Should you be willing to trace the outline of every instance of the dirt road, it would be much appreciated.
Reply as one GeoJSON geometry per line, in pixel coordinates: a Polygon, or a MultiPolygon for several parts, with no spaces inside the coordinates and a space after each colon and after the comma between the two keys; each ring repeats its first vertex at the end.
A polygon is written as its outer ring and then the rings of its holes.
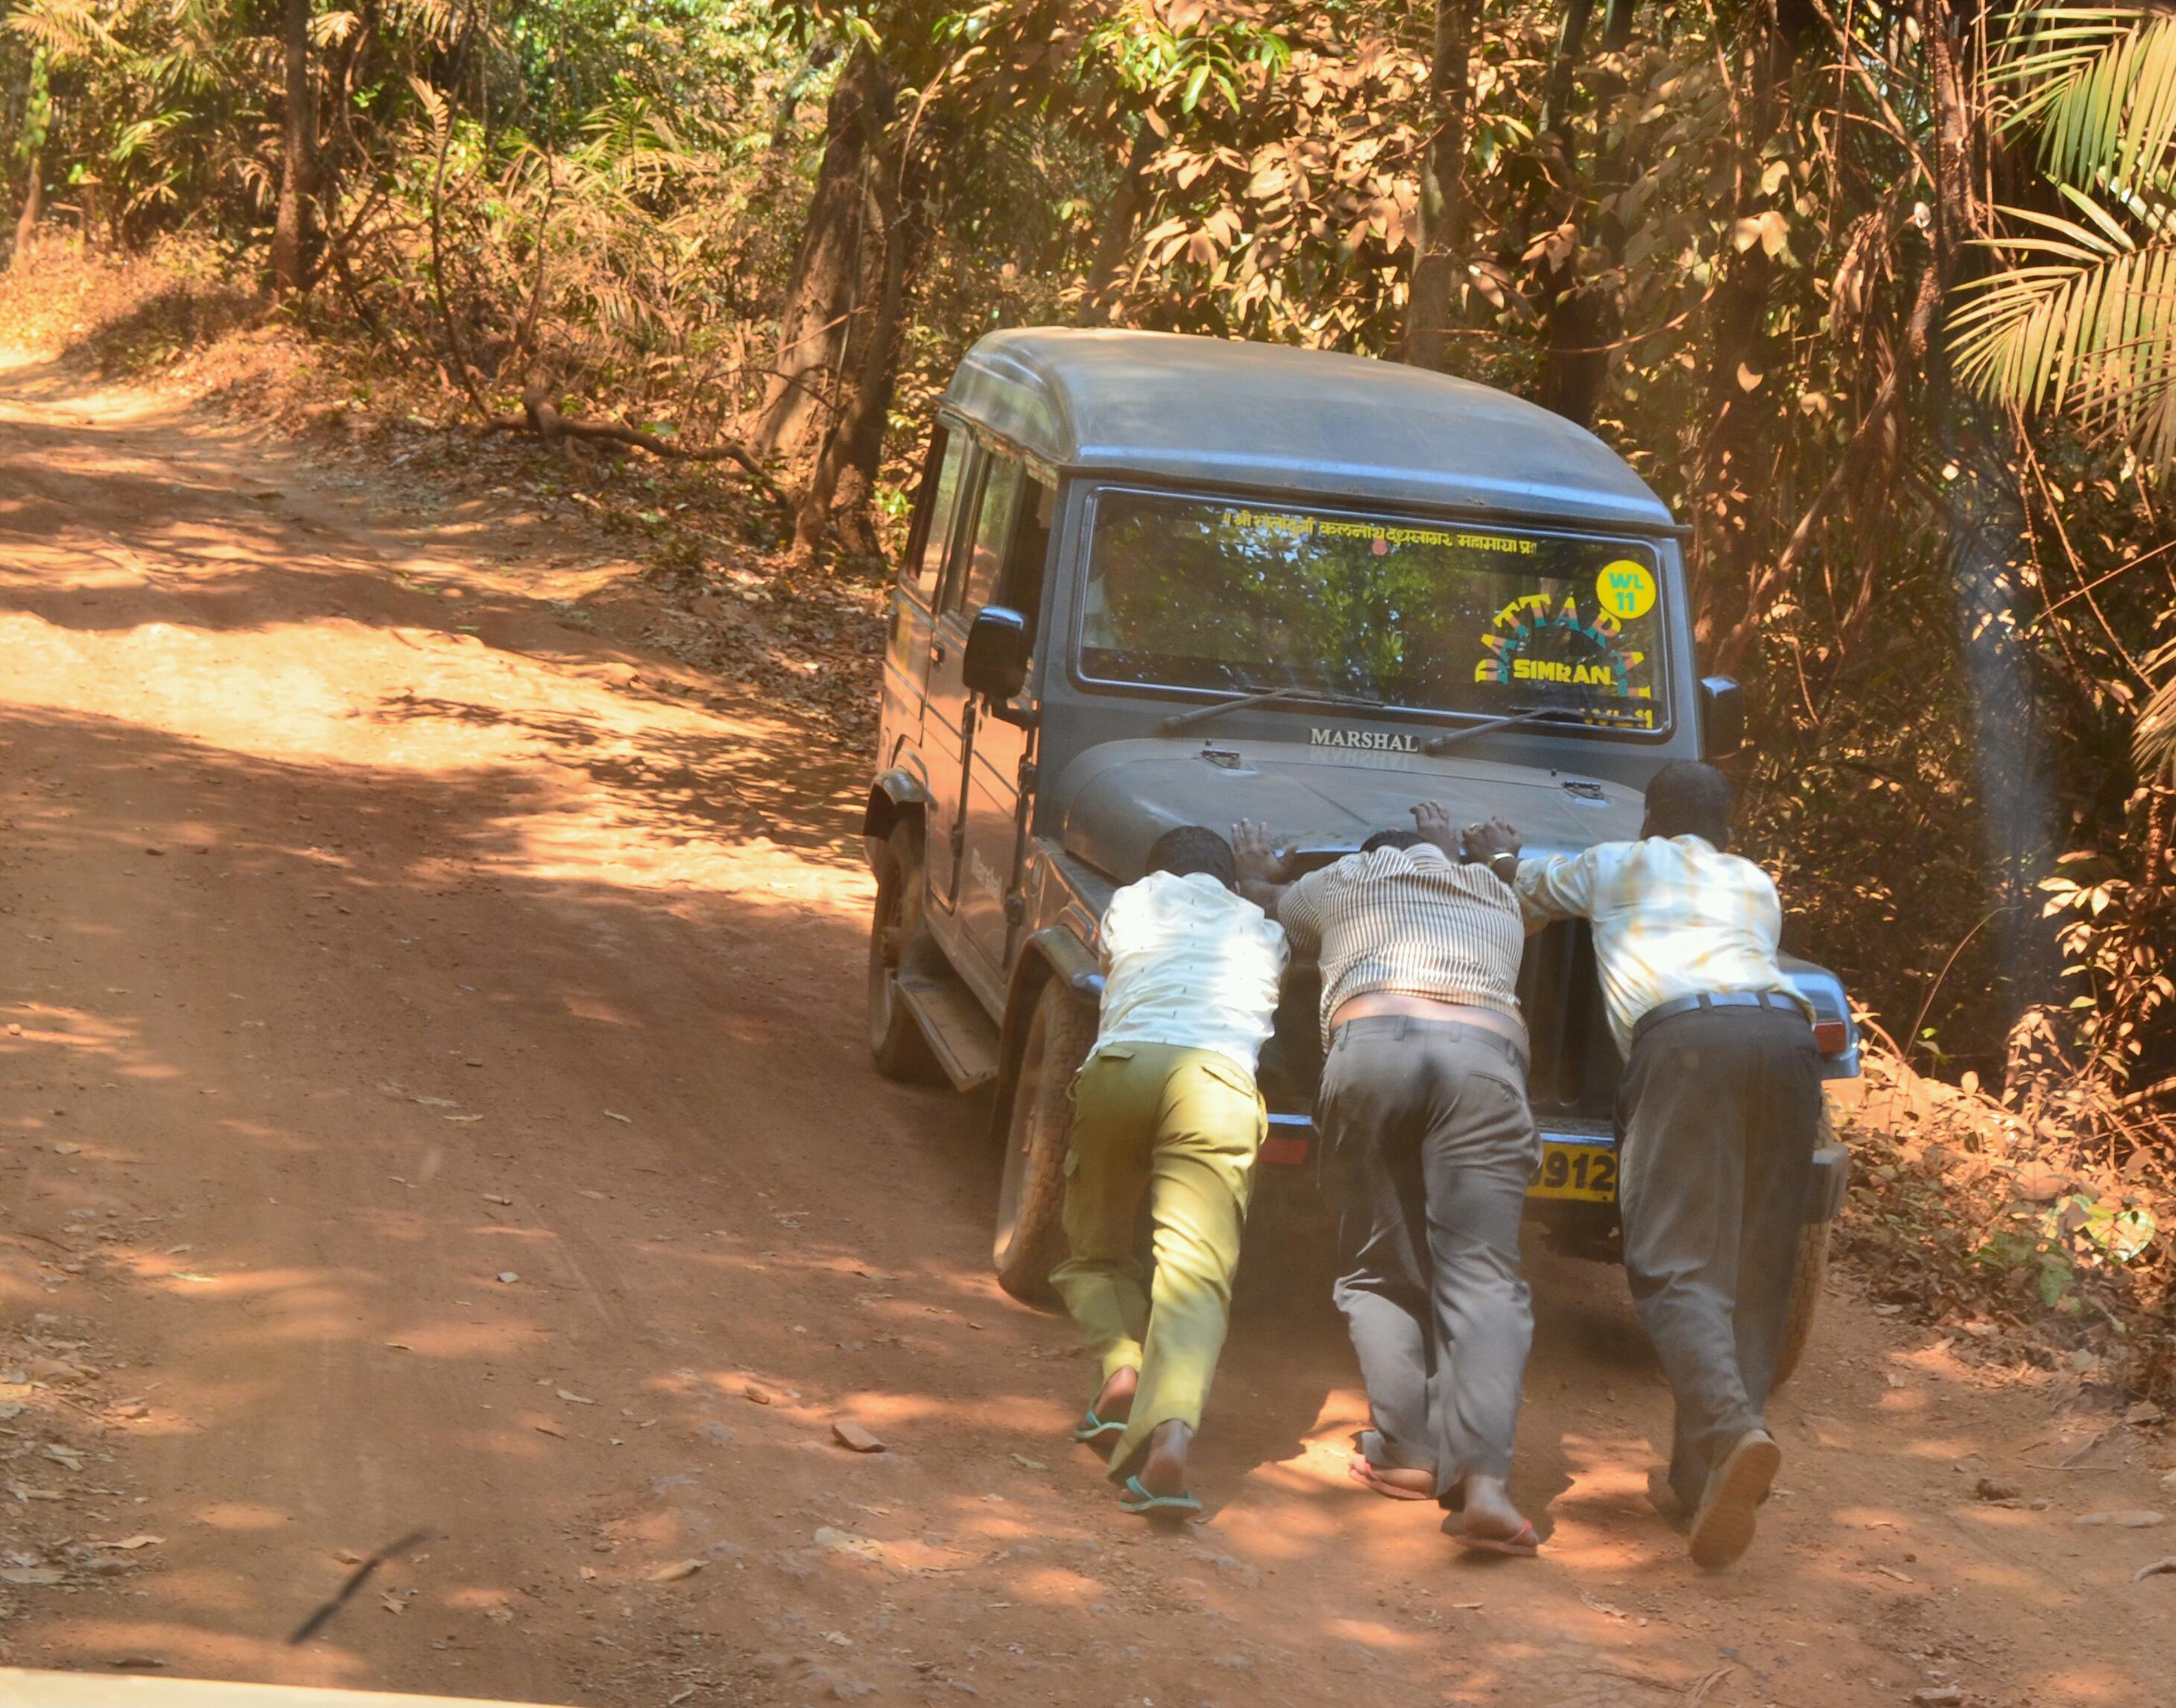
{"type": "Polygon", "coordinates": [[[1978,1373],[1835,1286],[1809,1368],[1776,1408],[1787,1467],[1756,1553],[1733,1575],[1702,1578],[1642,1499],[1667,1406],[1613,1270],[1534,1255],[1542,1319],[1515,1491],[1547,1527],[1540,1562],[1455,1560],[1424,1509],[1374,1500],[1340,1475],[1362,1404],[1334,1317],[1311,1292],[1259,1301],[1238,1325],[1201,1455],[1207,1521],[1165,1538],[1122,1516],[1064,1428],[1090,1384],[1063,1325],[1005,1302],[983,1271],[993,1171],[979,1107],[879,1081],[859,1041],[865,878],[853,833],[862,765],[810,732],[626,645],[585,612],[636,599],[607,547],[513,492],[465,498],[396,470],[368,475],[21,360],[0,383],[0,1661],[491,1694],[618,1708],[984,1700],[1040,1704],[1764,1704],[2176,1702],[2176,1575],[2132,1580],[2176,1532],[2075,1524],[2092,1511],[2156,1506],[2167,1445],[2100,1412],[2057,1414],[2045,1386],[1978,1373]],[[421,1528],[314,1640],[285,1640],[365,1553],[421,1528]],[[836,1417],[873,1429],[890,1450],[857,1457],[830,1440],[836,1417]],[[2013,1504],[1975,1498],[1981,1478],[2017,1485],[2013,1504]]]}

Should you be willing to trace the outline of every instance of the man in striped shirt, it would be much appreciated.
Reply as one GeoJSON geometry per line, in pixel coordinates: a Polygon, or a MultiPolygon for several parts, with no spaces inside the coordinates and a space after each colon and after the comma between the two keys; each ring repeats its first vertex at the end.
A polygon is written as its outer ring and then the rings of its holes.
{"type": "Polygon", "coordinates": [[[1560,918],[1589,919],[1612,1030],[1627,1063],[1618,1096],[1624,1262],[1635,1302],[1676,1395],[1676,1420],[1669,1482],[1689,1522],[1689,1552],[1702,1566],[1727,1565],[1744,1553],[1782,1455],[1762,1417],[1787,1319],[1820,1115],[1820,1063],[1808,1009],[1776,962],[1782,914],[1773,883],[1758,866],[1731,853],[1731,786],[1713,765],[1683,761],[1663,767],[1650,783],[1640,840],[1598,845],[1576,855],[1520,861],[1518,833],[1500,820],[1468,833],[1466,848],[1514,881],[1533,929],[1560,918]]]}
{"type": "Polygon", "coordinates": [[[1379,832],[1357,853],[1302,877],[1252,824],[1233,831],[1242,891],[1280,920],[1297,954],[1317,953],[1322,977],[1321,1023],[1327,1051],[1317,1106],[1324,1190],[1337,1218],[1341,1275],[1336,1289],[1368,1390],[1373,1422],[1350,1468],[1356,1480],[1392,1499],[1437,1499],[1453,1510],[1444,1530],[1466,1548],[1531,1555],[1538,1542],[1505,1490],[1531,1323],[1530,1292],[1519,1271],[1518,1245],[1525,1192],[1539,1148],[1526,1095],[1526,1040],[1515,992],[1524,938],[1517,899],[1505,879],[1456,857],[1459,839],[1441,805],[1414,808],[1418,832],[1379,832]]]}

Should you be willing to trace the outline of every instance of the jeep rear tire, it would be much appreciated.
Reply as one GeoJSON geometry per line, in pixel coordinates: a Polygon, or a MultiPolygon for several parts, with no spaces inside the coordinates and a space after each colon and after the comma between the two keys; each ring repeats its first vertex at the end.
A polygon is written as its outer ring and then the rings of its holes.
{"type": "Polygon", "coordinates": [[[1095,1008],[1053,976],[1041,988],[1027,1031],[1009,1110],[993,1253],[997,1279],[1007,1292],[1027,1303],[1047,1304],[1054,1298],[1048,1276],[1063,1254],[1063,1209],[1071,1115],[1070,1085],[1093,1044],[1098,1017],[1095,1008]]]}
{"type": "MultiPolygon", "coordinates": [[[[1833,1220],[1809,1221],[1802,1228],[1795,1263],[1792,1292],[1771,1390],[1780,1390],[1799,1367],[1811,1335],[1824,1285],[1833,1220]]],[[[1816,1150],[1830,1147],[1838,1143],[1825,1107],[1817,1135],[1816,1150]]]]}
{"type": "Polygon", "coordinates": [[[874,850],[873,863],[878,884],[868,950],[868,1027],[872,1058],[880,1074],[896,1080],[925,1084],[937,1078],[936,1063],[920,1025],[899,990],[898,973],[920,945],[924,881],[922,831],[918,821],[901,820],[874,850]]]}

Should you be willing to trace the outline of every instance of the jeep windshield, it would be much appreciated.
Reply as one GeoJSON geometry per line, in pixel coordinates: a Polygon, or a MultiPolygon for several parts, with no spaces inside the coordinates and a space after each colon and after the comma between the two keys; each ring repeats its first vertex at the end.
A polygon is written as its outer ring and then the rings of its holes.
{"type": "Polygon", "coordinates": [[[1091,559],[1080,633],[1080,672],[1091,683],[1245,694],[1275,688],[1382,702],[1386,709],[1499,716],[1538,705],[1606,709],[1608,726],[1657,728],[1667,720],[1661,653],[1661,565],[1651,543],[1308,506],[1263,507],[1200,497],[1107,487],[1096,495],[1091,559]]]}

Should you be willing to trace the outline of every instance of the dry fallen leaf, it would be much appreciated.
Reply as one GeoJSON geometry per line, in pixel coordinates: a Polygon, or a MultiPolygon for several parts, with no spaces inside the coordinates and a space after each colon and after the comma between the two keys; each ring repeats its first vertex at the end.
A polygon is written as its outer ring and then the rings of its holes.
{"type": "Polygon", "coordinates": [[[558,1389],[554,1391],[559,1400],[572,1404],[584,1406],[594,1406],[596,1402],[592,1400],[578,1395],[563,1389],[558,1389]]]}
{"type": "Polygon", "coordinates": [[[2157,1527],[2167,1521],[2164,1515],[2157,1511],[2141,1509],[2131,1509],[2096,1512],[2080,1516],[2074,1522],[2080,1526],[2105,1526],[2138,1529],[2157,1527]]]}
{"type": "Polygon", "coordinates": [[[405,1604],[398,1596],[390,1592],[383,1592],[380,1596],[380,1604],[387,1613],[399,1614],[405,1613],[405,1604]]]}
{"type": "Polygon", "coordinates": [[[1049,1468],[1046,1463],[1015,1452],[1010,1455],[1014,1461],[1024,1469],[1034,1471],[1045,1471],[1049,1468]]]}
{"type": "Polygon", "coordinates": [[[52,1568],[35,1567],[31,1568],[0,1568],[0,1582],[22,1586],[48,1586],[60,1584],[63,1580],[63,1573],[52,1568]]]}
{"type": "Polygon", "coordinates": [[[868,1454],[879,1453],[885,1450],[885,1444],[866,1428],[850,1419],[835,1419],[831,1427],[833,1434],[840,1444],[857,1453],[868,1454]]]}
{"type": "Polygon", "coordinates": [[[2176,1573],[2176,1555],[2170,1555],[2143,1566],[2134,1572],[2132,1581],[2141,1581],[2152,1575],[2176,1573]]]}
{"type": "Polygon", "coordinates": [[[555,1422],[547,1420],[536,1422],[532,1426],[536,1431],[559,1439],[566,1439],[567,1432],[564,1428],[555,1422]]]}
{"type": "Polygon", "coordinates": [[[658,1583],[672,1582],[689,1577],[704,1569],[705,1562],[699,1558],[688,1558],[658,1567],[647,1575],[649,1581],[658,1583]]]}
{"type": "Polygon", "coordinates": [[[162,1544],[165,1539],[155,1535],[140,1534],[114,1542],[101,1545],[121,1550],[133,1551],[152,1546],[162,1544]]]}
{"type": "Polygon", "coordinates": [[[514,1201],[510,1198],[498,1194],[487,1193],[481,1194],[483,1201],[496,1205],[510,1206],[514,1201]]]}
{"type": "Polygon", "coordinates": [[[632,1124],[632,1118],[612,1110],[606,1110],[602,1112],[610,1118],[626,1123],[632,1124]]]}
{"type": "Polygon", "coordinates": [[[743,1385],[742,1391],[743,1397],[753,1403],[763,1406],[768,1406],[773,1403],[771,1395],[763,1389],[753,1384],[743,1385]]]}
{"type": "Polygon", "coordinates": [[[50,1148],[53,1153],[63,1156],[70,1156],[80,1153],[81,1147],[74,1143],[65,1141],[58,1141],[52,1144],[50,1148]]]}

